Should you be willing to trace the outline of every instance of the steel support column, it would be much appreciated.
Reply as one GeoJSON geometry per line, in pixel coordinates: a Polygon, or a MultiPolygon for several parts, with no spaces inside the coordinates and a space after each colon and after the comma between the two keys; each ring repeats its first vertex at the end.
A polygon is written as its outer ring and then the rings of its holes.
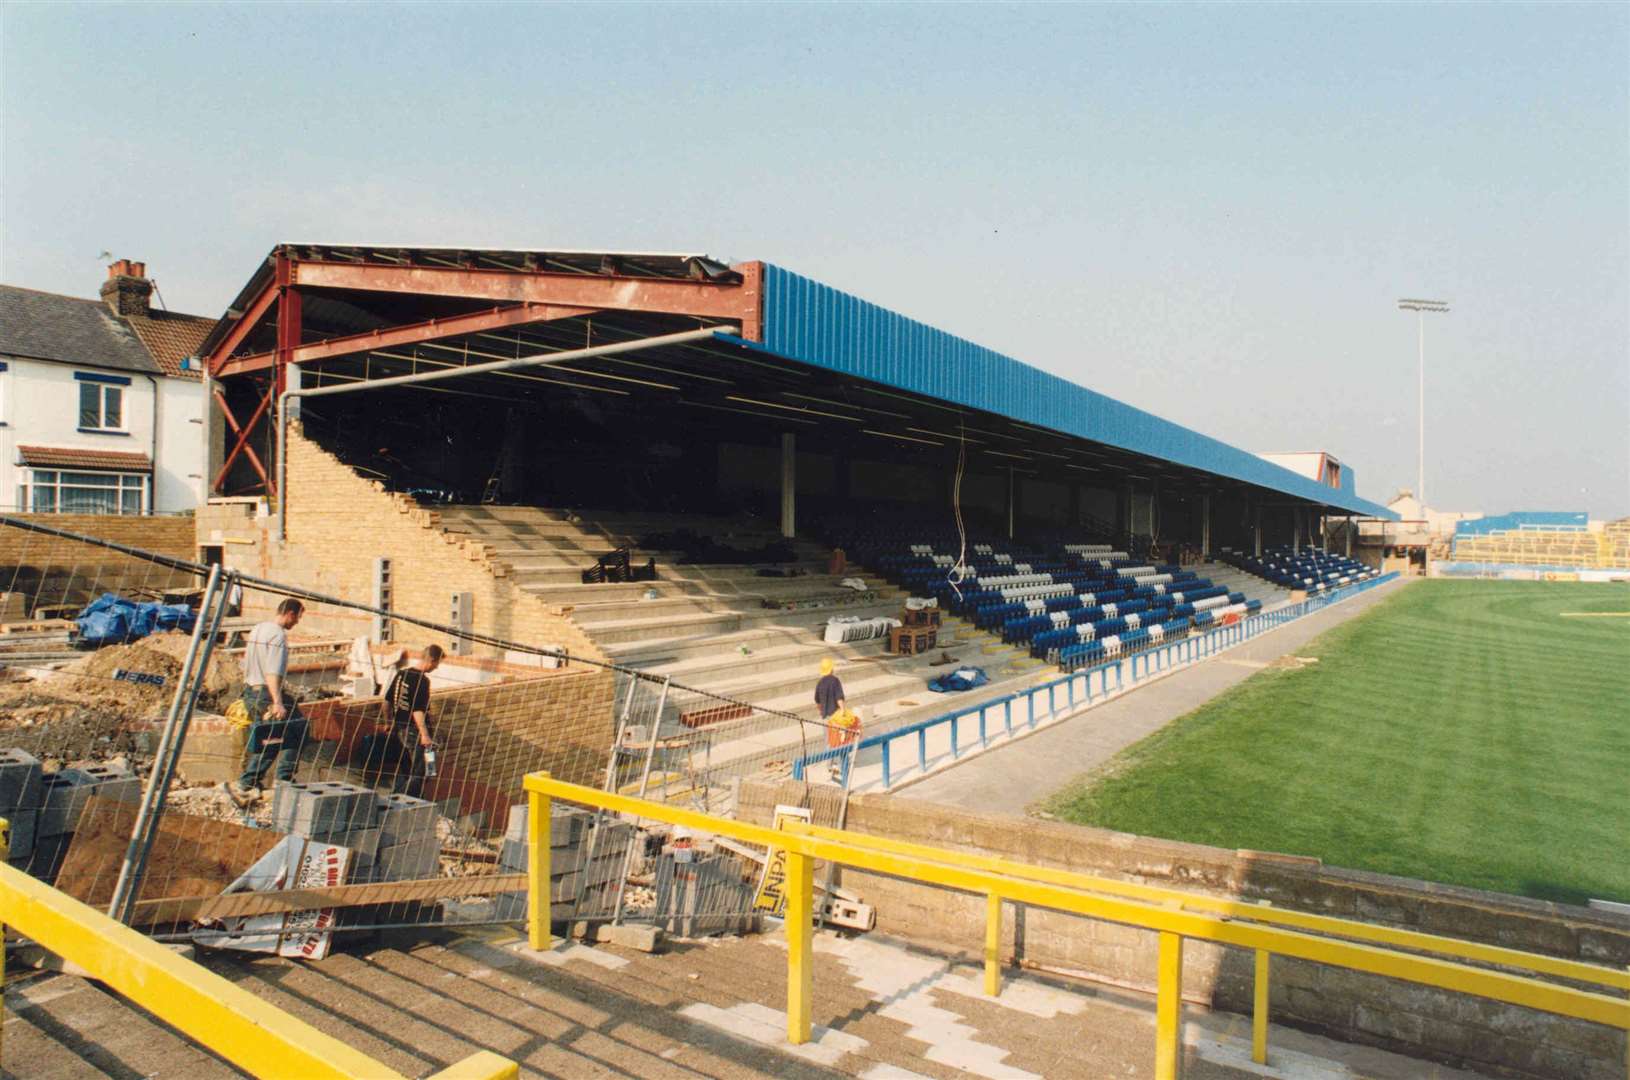
{"type": "Polygon", "coordinates": [[[1211,497],[1208,493],[1201,496],[1202,516],[1201,545],[1203,559],[1209,561],[1211,554],[1211,540],[1212,522],[1211,497]]]}
{"type": "Polygon", "coordinates": [[[795,536],[796,514],[796,442],[795,433],[785,432],[781,436],[780,513],[781,535],[790,539],[795,536]]]}
{"type": "Polygon", "coordinates": [[[1260,559],[1263,551],[1262,536],[1262,506],[1259,500],[1253,507],[1254,519],[1254,556],[1260,559]]]}
{"type": "Polygon", "coordinates": [[[1007,536],[1010,540],[1015,537],[1015,528],[1017,493],[1017,485],[1018,481],[1014,467],[1009,466],[1007,472],[1006,510],[1007,536]]]}

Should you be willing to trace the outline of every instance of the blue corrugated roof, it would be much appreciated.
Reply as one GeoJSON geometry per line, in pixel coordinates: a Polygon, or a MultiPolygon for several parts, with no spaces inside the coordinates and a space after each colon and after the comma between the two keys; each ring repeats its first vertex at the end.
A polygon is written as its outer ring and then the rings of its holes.
{"type": "Polygon", "coordinates": [[[1377,504],[1307,478],[1250,453],[800,275],[766,263],[763,280],[763,348],[782,357],[1113,446],[1366,516],[1397,520],[1397,515],[1377,504]]]}

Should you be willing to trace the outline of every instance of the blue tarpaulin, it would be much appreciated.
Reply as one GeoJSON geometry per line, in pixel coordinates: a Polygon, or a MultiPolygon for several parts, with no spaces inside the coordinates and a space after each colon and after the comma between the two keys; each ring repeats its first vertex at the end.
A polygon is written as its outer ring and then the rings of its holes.
{"type": "Polygon", "coordinates": [[[95,647],[131,641],[159,631],[174,630],[191,632],[197,616],[187,605],[167,605],[151,602],[136,602],[105,592],[89,604],[76,618],[81,643],[95,647]]]}
{"type": "Polygon", "coordinates": [[[981,667],[965,666],[930,681],[927,686],[931,691],[940,693],[964,691],[988,684],[989,678],[981,667]]]}

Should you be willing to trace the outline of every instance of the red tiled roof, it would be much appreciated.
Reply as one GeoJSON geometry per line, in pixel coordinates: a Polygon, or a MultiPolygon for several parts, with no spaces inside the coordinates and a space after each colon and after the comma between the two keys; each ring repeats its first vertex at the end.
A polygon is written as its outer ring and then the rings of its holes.
{"type": "Polygon", "coordinates": [[[197,354],[203,341],[216,322],[212,319],[157,310],[146,316],[125,316],[125,320],[166,375],[184,378],[201,379],[201,369],[183,369],[181,365],[184,359],[197,354]]]}
{"type": "Polygon", "coordinates": [[[38,467],[79,468],[126,471],[151,471],[153,462],[147,455],[137,452],[127,452],[19,445],[17,448],[22,465],[38,467]]]}

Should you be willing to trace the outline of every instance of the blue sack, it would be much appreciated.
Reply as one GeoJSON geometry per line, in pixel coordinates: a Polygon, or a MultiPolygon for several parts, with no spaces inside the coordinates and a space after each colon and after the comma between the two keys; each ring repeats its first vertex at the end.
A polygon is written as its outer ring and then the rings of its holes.
{"type": "Polygon", "coordinates": [[[932,680],[928,684],[928,689],[937,693],[960,692],[986,685],[990,680],[982,668],[965,666],[932,680]]]}

